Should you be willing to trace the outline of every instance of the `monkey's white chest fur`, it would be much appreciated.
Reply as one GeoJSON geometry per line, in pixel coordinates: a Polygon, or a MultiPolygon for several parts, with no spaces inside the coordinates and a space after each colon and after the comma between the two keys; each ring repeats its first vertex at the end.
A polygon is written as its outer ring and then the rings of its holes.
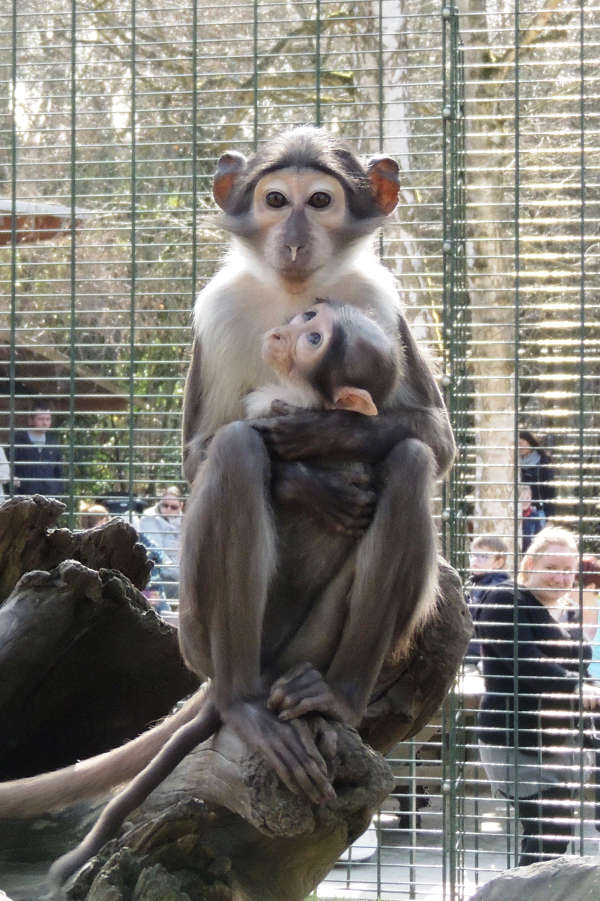
{"type": "MultiPolygon", "coordinates": [[[[209,436],[221,426],[243,416],[243,398],[272,379],[272,373],[262,359],[260,351],[264,333],[300,312],[320,297],[339,299],[374,312],[376,318],[386,330],[395,330],[400,305],[391,274],[378,262],[365,241],[355,259],[350,258],[349,252],[342,252],[292,292],[269,267],[247,252],[229,254],[224,265],[198,296],[194,312],[195,335],[202,348],[202,382],[203,410],[200,431],[209,436]],[[232,319],[236,321],[236,329],[231,328],[232,319]]],[[[280,386],[278,393],[270,397],[282,399],[280,386]]],[[[305,397],[300,406],[307,406],[305,397]]],[[[261,400],[261,415],[265,406],[261,400]]]]}
{"type": "Polygon", "coordinates": [[[250,419],[260,418],[271,415],[271,405],[274,400],[279,400],[291,405],[306,409],[311,408],[322,408],[323,404],[318,395],[308,386],[295,385],[290,383],[286,384],[270,383],[250,393],[244,398],[243,405],[245,418],[250,419]]]}

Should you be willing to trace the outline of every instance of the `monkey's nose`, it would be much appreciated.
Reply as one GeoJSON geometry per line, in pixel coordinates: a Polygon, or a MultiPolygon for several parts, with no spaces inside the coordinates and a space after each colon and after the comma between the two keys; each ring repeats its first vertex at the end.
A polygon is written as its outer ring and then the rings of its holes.
{"type": "Polygon", "coordinates": [[[290,251],[291,261],[295,262],[298,253],[303,247],[303,245],[286,245],[287,249],[290,251]]]}

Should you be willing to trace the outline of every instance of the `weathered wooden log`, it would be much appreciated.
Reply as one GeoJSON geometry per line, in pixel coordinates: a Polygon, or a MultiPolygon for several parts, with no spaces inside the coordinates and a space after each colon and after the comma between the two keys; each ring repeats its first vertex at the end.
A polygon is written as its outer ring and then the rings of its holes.
{"type": "Polygon", "coordinates": [[[76,560],[93,569],[103,568],[117,570],[127,577],[136,588],[145,588],[152,567],[144,548],[137,540],[137,534],[133,528],[121,520],[114,520],[103,526],[86,531],[74,532],[64,528],[54,528],[66,505],[56,500],[36,495],[32,497],[9,499],[0,504],[0,604],[7,597],[23,574],[35,570],[50,570],[66,559],[76,560]]]}
{"type": "Polygon", "coordinates": [[[122,521],[83,533],[72,533],[65,529],[48,531],[64,507],[55,501],[37,497],[8,501],[0,507],[0,583],[11,591],[0,607],[0,779],[15,778],[53,769],[108,749],[130,739],[169,712],[175,702],[196,688],[199,681],[184,668],[178,649],[176,630],[159,619],[139,590],[119,572],[100,566],[118,564],[142,586],[150,572],[143,547],[137,543],[136,531],[122,521]],[[61,554],[76,555],[79,559],[60,560],[61,554]],[[31,571],[20,574],[24,567],[31,567],[31,571]],[[100,565],[99,571],[85,564],[100,565]],[[9,540],[14,531],[14,546],[9,540]]]}
{"type": "Polygon", "coordinates": [[[135,823],[122,840],[109,843],[92,863],[83,869],[67,894],[68,898],[95,901],[102,899],[225,899],[235,901],[301,901],[326,874],[342,851],[365,830],[375,809],[392,789],[393,781],[386,760],[363,744],[354,729],[337,725],[338,747],[332,774],[338,799],[318,807],[285,789],[258,755],[250,755],[234,733],[224,727],[213,740],[194,751],[135,815],[135,823]],[[226,803],[228,810],[213,805],[226,803]]]}

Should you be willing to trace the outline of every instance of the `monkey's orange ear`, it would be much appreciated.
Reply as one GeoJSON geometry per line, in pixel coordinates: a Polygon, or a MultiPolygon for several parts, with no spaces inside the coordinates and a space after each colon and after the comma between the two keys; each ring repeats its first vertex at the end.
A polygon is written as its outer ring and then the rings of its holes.
{"type": "Polygon", "coordinates": [[[394,159],[383,156],[375,156],[368,161],[367,168],[367,173],[376,204],[386,216],[394,210],[398,200],[399,186],[399,167],[394,159]]]}
{"type": "Polygon", "coordinates": [[[336,390],[334,397],[334,401],[336,408],[361,413],[368,416],[374,416],[378,414],[377,408],[370,394],[367,390],[349,386],[345,386],[336,390]]]}
{"type": "Polygon", "coordinates": [[[213,179],[213,195],[217,203],[223,210],[227,211],[228,201],[238,175],[246,168],[246,159],[242,154],[235,151],[228,151],[221,156],[218,162],[216,172],[213,179]]]}

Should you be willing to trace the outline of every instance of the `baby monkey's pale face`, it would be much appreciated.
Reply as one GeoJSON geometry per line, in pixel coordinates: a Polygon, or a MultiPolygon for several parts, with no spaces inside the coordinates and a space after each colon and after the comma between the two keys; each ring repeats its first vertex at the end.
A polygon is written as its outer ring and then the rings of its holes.
{"type": "Polygon", "coordinates": [[[272,329],[265,334],[262,347],[262,358],[280,375],[287,379],[297,377],[303,380],[313,371],[327,350],[332,334],[334,315],[328,303],[319,303],[296,315],[286,324],[272,329]]]}

